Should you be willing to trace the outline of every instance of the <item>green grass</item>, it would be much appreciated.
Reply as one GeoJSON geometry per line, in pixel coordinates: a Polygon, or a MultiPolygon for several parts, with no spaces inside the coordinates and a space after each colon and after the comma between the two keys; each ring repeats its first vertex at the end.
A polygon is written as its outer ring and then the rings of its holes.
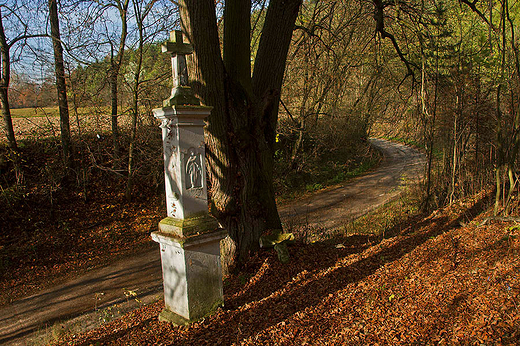
{"type": "Polygon", "coordinates": [[[55,107],[45,107],[31,108],[27,108],[11,109],[11,115],[13,118],[32,117],[56,116],[59,116],[59,112],[58,107],[54,106],[55,107]]]}
{"type": "Polygon", "coordinates": [[[374,235],[385,237],[387,231],[403,223],[410,218],[410,217],[419,213],[419,200],[410,189],[398,199],[390,202],[363,216],[346,224],[343,229],[345,235],[359,234],[374,235]]]}

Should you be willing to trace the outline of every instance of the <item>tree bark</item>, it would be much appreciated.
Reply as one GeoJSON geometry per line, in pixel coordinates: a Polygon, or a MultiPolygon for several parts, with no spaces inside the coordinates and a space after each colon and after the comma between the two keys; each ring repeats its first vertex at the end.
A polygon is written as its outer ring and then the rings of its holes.
{"type": "Polygon", "coordinates": [[[274,146],[280,93],[287,55],[296,17],[302,0],[272,0],[269,5],[255,63],[254,74],[250,76],[249,38],[250,32],[250,2],[246,5],[241,1],[226,1],[224,40],[224,61],[221,56],[216,20],[214,0],[182,0],[180,4],[182,26],[194,47],[194,63],[193,86],[205,104],[213,106],[212,114],[208,118],[206,133],[208,172],[211,185],[211,211],[228,231],[236,246],[235,265],[239,268],[250,254],[258,249],[260,236],[270,230],[281,230],[282,226],[276,207],[274,189],[272,183],[274,146]]]}
{"type": "Polygon", "coordinates": [[[247,92],[251,95],[251,65],[250,61],[251,57],[250,48],[250,31],[246,29],[251,27],[250,15],[251,7],[251,2],[242,0],[228,0],[224,12],[224,16],[223,59],[225,68],[228,75],[242,85],[247,92]]]}
{"type": "Polygon", "coordinates": [[[110,79],[111,95],[111,124],[113,147],[113,165],[112,165],[114,169],[119,168],[119,152],[120,154],[119,140],[118,113],[118,84],[117,86],[118,78],[118,74],[119,68],[114,66],[117,64],[112,64],[111,69],[110,79]]]}
{"type": "Polygon", "coordinates": [[[7,138],[9,147],[13,150],[17,150],[17,144],[12,122],[9,103],[8,94],[10,79],[10,47],[7,41],[5,34],[2,20],[1,9],[0,10],[0,59],[1,64],[0,93],[0,102],[2,110],[2,115],[4,122],[4,131],[7,138]]]}
{"type": "Polygon", "coordinates": [[[65,74],[63,54],[63,49],[61,44],[59,23],[56,0],[49,0],[49,15],[55,62],[55,71],[59,110],[62,150],[65,164],[67,168],[72,168],[73,159],[71,133],[70,130],[68,104],[66,90],[65,74]]]}

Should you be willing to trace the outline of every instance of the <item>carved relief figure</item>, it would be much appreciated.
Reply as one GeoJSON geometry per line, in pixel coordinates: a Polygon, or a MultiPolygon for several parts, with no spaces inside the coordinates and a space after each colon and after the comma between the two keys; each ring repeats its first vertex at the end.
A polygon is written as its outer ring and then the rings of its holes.
{"type": "Polygon", "coordinates": [[[195,152],[195,149],[191,148],[189,150],[189,157],[186,163],[186,189],[198,188],[202,188],[202,169],[200,165],[200,154],[195,152]]]}

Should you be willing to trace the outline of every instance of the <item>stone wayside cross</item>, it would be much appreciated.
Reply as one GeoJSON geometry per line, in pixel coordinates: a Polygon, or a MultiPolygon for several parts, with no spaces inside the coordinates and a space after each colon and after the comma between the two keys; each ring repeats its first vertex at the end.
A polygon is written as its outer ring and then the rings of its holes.
{"type": "Polygon", "coordinates": [[[170,40],[162,45],[162,53],[171,53],[173,86],[171,96],[163,102],[163,107],[171,107],[177,105],[200,105],[200,101],[193,95],[188,83],[188,72],[186,59],[186,55],[192,54],[193,50],[192,46],[188,43],[184,43],[182,31],[178,30],[170,32],[170,40]]]}
{"type": "Polygon", "coordinates": [[[211,112],[211,107],[200,106],[199,100],[192,94],[189,86],[185,55],[191,53],[192,49],[190,45],[183,42],[181,30],[171,33],[170,40],[163,47],[163,52],[172,53],[173,88],[171,97],[164,101],[164,107],[153,110],[154,116],[162,121],[162,129],[167,217],[160,221],[158,231],[152,233],[152,239],[160,244],[164,286],[165,307],[158,319],[179,324],[186,324],[205,316],[223,303],[222,272],[220,258],[220,240],[226,236],[226,232],[220,228],[216,220],[208,213],[204,134],[204,120],[211,112]]]}

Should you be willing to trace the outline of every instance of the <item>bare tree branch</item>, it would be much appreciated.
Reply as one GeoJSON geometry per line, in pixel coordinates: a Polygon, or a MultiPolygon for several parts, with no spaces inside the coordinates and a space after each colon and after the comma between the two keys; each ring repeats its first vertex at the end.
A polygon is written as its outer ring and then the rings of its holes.
{"type": "Polygon", "coordinates": [[[474,0],[471,2],[468,0],[459,0],[460,2],[465,4],[474,12],[489,26],[496,32],[497,30],[497,28],[491,23],[489,21],[485,16],[476,6],[479,0],[474,0]]]}
{"type": "Polygon", "coordinates": [[[405,65],[407,69],[407,73],[404,78],[403,81],[408,77],[412,77],[414,83],[415,81],[415,76],[412,67],[419,69],[418,67],[407,59],[401,50],[397,41],[394,35],[385,30],[384,23],[384,9],[388,6],[393,5],[393,3],[383,3],[382,0],[373,0],[375,8],[374,18],[376,22],[376,31],[380,34],[383,39],[388,38],[390,39],[394,48],[400,59],[405,65]]]}

